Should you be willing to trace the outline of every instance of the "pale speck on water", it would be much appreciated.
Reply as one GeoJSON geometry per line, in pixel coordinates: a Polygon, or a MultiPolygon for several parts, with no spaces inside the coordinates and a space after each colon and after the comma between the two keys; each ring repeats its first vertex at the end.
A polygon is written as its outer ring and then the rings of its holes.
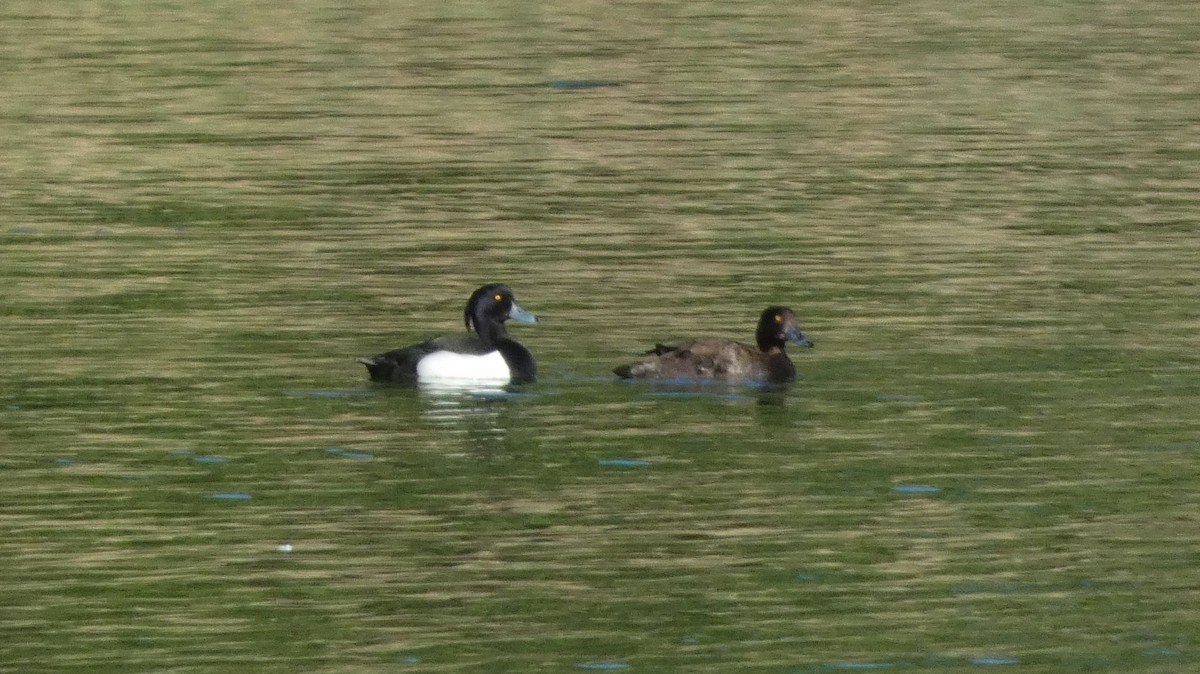
{"type": "Polygon", "coordinates": [[[0,671],[343,672],[1199,672],[1197,513],[1200,509],[1200,280],[1200,4],[1187,2],[689,2],[685,3],[11,2],[0,10],[0,671]],[[462,330],[462,304],[476,286],[503,281],[541,322],[508,330],[537,357],[540,381],[520,388],[372,387],[356,358],[462,330]],[[800,376],[791,388],[616,381],[610,370],[659,343],[715,335],[750,342],[760,310],[787,304],[818,348],[789,350],[800,376]]]}

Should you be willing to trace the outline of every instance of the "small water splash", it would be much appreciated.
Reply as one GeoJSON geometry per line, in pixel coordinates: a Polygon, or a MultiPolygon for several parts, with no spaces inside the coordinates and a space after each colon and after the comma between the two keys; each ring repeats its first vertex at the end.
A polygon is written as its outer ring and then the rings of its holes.
{"type": "Polygon", "coordinates": [[[918,484],[897,484],[892,487],[892,491],[903,494],[919,495],[939,494],[941,490],[938,486],[918,484]]]}
{"type": "Polygon", "coordinates": [[[637,468],[650,466],[652,462],[645,460],[626,458],[611,458],[609,459],[601,459],[598,461],[599,465],[608,467],[631,468],[637,468]]]}
{"type": "Polygon", "coordinates": [[[980,656],[982,657],[974,657],[967,660],[971,664],[981,666],[999,666],[1020,665],[1020,660],[1016,658],[1006,657],[980,656]]]}
{"type": "Polygon", "coordinates": [[[205,464],[218,464],[225,463],[227,460],[223,457],[213,455],[208,456],[192,456],[191,460],[196,463],[205,464]]]}
{"type": "Polygon", "coordinates": [[[248,501],[253,498],[251,494],[242,492],[225,492],[221,493],[215,493],[210,495],[209,498],[213,500],[226,501],[248,501]]]}
{"type": "Polygon", "coordinates": [[[362,460],[370,459],[374,458],[372,454],[365,452],[359,452],[351,451],[336,447],[332,447],[325,450],[327,454],[344,458],[362,460]]]}

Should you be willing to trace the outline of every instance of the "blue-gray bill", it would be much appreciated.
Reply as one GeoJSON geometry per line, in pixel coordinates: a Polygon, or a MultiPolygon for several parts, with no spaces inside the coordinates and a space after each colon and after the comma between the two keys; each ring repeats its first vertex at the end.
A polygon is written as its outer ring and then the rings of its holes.
{"type": "Polygon", "coordinates": [[[512,305],[508,315],[508,319],[523,323],[537,323],[538,321],[536,315],[522,308],[514,302],[512,305]]]}
{"type": "Polygon", "coordinates": [[[806,337],[796,328],[792,328],[786,332],[785,337],[788,342],[799,346],[813,348],[814,344],[811,340],[806,337]]]}

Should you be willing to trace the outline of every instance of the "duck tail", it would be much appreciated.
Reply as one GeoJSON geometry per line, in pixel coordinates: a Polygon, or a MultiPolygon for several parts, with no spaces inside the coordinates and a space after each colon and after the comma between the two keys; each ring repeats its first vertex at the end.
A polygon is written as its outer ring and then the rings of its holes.
{"type": "Polygon", "coordinates": [[[647,361],[641,361],[623,365],[616,367],[613,371],[617,376],[627,379],[656,378],[659,373],[659,365],[656,360],[652,359],[647,361]]]}
{"type": "Polygon", "coordinates": [[[371,380],[378,382],[386,382],[391,380],[393,375],[392,370],[387,362],[377,358],[367,357],[360,357],[355,361],[366,366],[371,380]]]}

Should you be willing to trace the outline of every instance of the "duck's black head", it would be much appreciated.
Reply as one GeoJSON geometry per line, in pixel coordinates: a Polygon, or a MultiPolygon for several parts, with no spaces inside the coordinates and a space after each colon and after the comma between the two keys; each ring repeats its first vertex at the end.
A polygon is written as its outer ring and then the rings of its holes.
{"type": "Polygon", "coordinates": [[[756,332],[756,340],[759,347],[763,352],[776,348],[782,348],[788,343],[806,347],[814,347],[813,343],[803,335],[793,312],[790,308],[782,306],[773,306],[767,308],[761,315],[756,332]]]}
{"type": "Polygon", "coordinates": [[[486,340],[494,340],[506,336],[504,322],[509,319],[525,323],[537,323],[536,315],[521,308],[516,302],[512,290],[501,284],[489,284],[479,288],[469,298],[464,313],[464,321],[468,330],[473,330],[486,340]]]}

